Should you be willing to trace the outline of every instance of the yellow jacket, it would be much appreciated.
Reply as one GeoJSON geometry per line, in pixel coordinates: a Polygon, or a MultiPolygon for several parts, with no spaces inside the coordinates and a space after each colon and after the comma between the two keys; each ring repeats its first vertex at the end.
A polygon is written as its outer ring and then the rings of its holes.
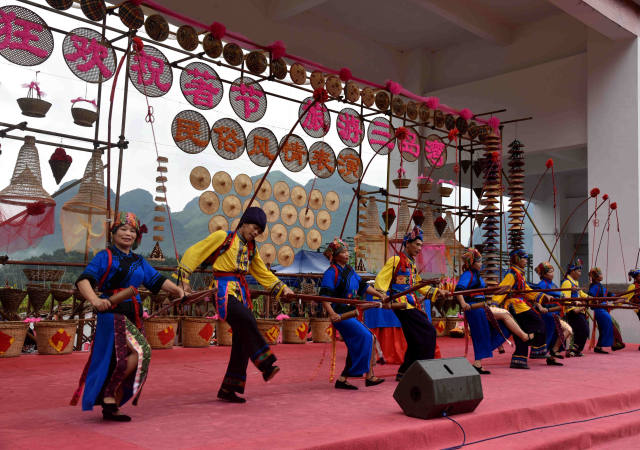
{"type": "MultiPolygon", "coordinates": [[[[402,291],[408,289],[422,280],[418,272],[415,262],[407,257],[409,267],[403,273],[397,272],[395,282],[391,287],[392,278],[400,262],[400,256],[394,256],[389,258],[381,270],[377,275],[375,281],[375,289],[384,292],[391,294],[390,287],[396,292],[402,291]]],[[[416,291],[423,295],[428,296],[432,302],[435,298],[439,289],[431,286],[424,286],[416,291]]],[[[402,296],[394,301],[401,303],[407,303],[407,309],[414,308],[416,298],[413,293],[406,296],[402,296]]]]}
{"type": "MultiPolygon", "coordinates": [[[[563,282],[562,281],[561,288],[564,289],[575,288],[579,287],[579,283],[575,280],[568,274],[563,282]]],[[[577,297],[573,297],[573,291],[568,290],[566,291],[561,291],[562,297],[567,298],[585,298],[589,296],[581,290],[578,290],[577,297]]],[[[584,312],[585,309],[582,307],[569,307],[565,309],[565,312],[569,312],[574,310],[578,312],[584,312]]]]}
{"type": "MultiPolygon", "coordinates": [[[[507,310],[512,306],[515,313],[518,314],[527,311],[531,309],[524,299],[528,300],[531,302],[537,302],[541,295],[536,292],[517,294],[511,296],[508,294],[494,295],[492,300],[507,310]]],[[[516,276],[511,271],[516,272],[524,278],[524,273],[519,267],[511,266],[509,271],[498,286],[508,286],[509,288],[513,288],[517,281],[516,276]]],[[[525,280],[521,290],[528,291],[532,289],[525,280]]],[[[517,286],[516,289],[520,290],[517,286]]]]}

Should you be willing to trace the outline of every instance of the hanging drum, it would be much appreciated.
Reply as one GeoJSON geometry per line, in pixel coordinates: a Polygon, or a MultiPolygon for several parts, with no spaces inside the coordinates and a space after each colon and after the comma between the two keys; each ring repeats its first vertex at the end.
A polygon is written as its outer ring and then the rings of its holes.
{"type": "Polygon", "coordinates": [[[365,87],[361,92],[360,94],[363,105],[367,107],[371,107],[374,104],[375,100],[375,95],[373,89],[369,87],[365,87]]]}
{"type": "Polygon", "coordinates": [[[285,245],[279,248],[278,253],[278,263],[283,266],[287,266],[291,265],[293,261],[295,256],[293,250],[290,246],[285,245]]]}
{"type": "Polygon", "coordinates": [[[242,211],[241,203],[239,199],[234,195],[228,195],[224,197],[222,203],[222,207],[224,214],[228,217],[235,217],[239,215],[242,211]]]}
{"type": "Polygon", "coordinates": [[[247,153],[251,161],[258,166],[265,167],[269,166],[275,157],[278,150],[278,142],[276,136],[268,129],[263,127],[259,127],[252,130],[247,137],[247,153]]]}
{"type": "Polygon", "coordinates": [[[259,247],[259,254],[263,261],[267,264],[271,264],[275,261],[276,255],[276,249],[274,245],[270,243],[266,243],[259,247]]]}
{"type": "Polygon", "coordinates": [[[102,37],[102,35],[93,29],[85,28],[77,28],[66,34],[62,45],[63,59],[73,74],[82,80],[91,83],[100,83],[108,80],[114,75],[117,63],[115,52],[108,41],[102,37]]]}
{"type": "Polygon", "coordinates": [[[359,146],[364,137],[364,126],[359,114],[353,108],[343,108],[337,116],[336,126],[338,134],[341,140],[346,146],[353,147],[359,146]]]}
{"type": "Polygon", "coordinates": [[[401,140],[397,138],[397,144],[402,158],[409,162],[415,162],[419,158],[421,149],[421,143],[420,138],[417,132],[412,127],[407,127],[407,132],[405,138],[401,140]]]}
{"type": "Polygon", "coordinates": [[[233,66],[237,66],[242,64],[243,58],[244,57],[243,52],[239,45],[230,42],[225,45],[223,49],[223,57],[227,63],[233,66]]]}
{"type": "Polygon", "coordinates": [[[340,152],[337,158],[337,171],[341,178],[347,183],[352,184],[356,183],[360,179],[363,170],[361,158],[356,150],[347,147],[340,152]]]}
{"type": "Polygon", "coordinates": [[[375,105],[379,110],[384,112],[388,111],[390,104],[390,96],[388,92],[383,90],[380,90],[375,93],[375,105]]]}
{"type": "Polygon", "coordinates": [[[286,78],[287,72],[287,66],[285,62],[282,58],[277,59],[272,59],[270,65],[271,72],[274,77],[279,80],[286,78]]]}
{"type": "Polygon", "coordinates": [[[265,242],[268,239],[269,235],[269,227],[267,224],[265,227],[265,230],[255,238],[255,241],[259,243],[265,242]]]}
{"type": "Polygon", "coordinates": [[[159,50],[151,46],[145,45],[140,52],[134,51],[129,61],[129,77],[132,83],[137,90],[144,95],[151,97],[159,97],[168,93],[172,85],[173,77],[171,65],[165,55],[159,50]]]}
{"type": "Polygon", "coordinates": [[[306,204],[307,198],[306,190],[301,186],[295,186],[291,191],[291,200],[294,205],[298,207],[302,207],[306,204]]]}
{"type": "Polygon", "coordinates": [[[182,70],[180,78],[180,85],[182,93],[187,101],[193,106],[199,109],[210,110],[217,106],[223,98],[223,86],[217,73],[213,68],[206,64],[201,62],[192,62],[182,70]]]}
{"type": "Polygon", "coordinates": [[[204,37],[202,43],[203,49],[206,55],[213,59],[217,58],[221,55],[223,50],[223,46],[221,40],[216,38],[212,33],[207,33],[204,37]]]}
{"type": "Polygon", "coordinates": [[[105,2],[104,0],[80,0],[80,5],[81,9],[85,16],[91,20],[96,21],[100,21],[106,17],[107,12],[105,2]]]}
{"type": "Polygon", "coordinates": [[[244,131],[241,125],[235,120],[228,118],[222,118],[215,122],[211,130],[211,142],[214,149],[218,155],[227,160],[234,160],[241,156],[244,152],[246,144],[246,139],[244,131]]]}
{"type": "Polygon", "coordinates": [[[267,66],[267,59],[265,55],[260,51],[252,51],[245,56],[245,63],[247,68],[252,74],[256,75],[260,75],[266,70],[267,66]]]}
{"type": "Polygon", "coordinates": [[[121,4],[118,10],[118,14],[122,22],[125,26],[131,30],[136,30],[142,27],[144,23],[144,15],[140,6],[136,4],[132,1],[126,1],[121,4]]]}
{"type": "Polygon", "coordinates": [[[336,192],[332,191],[329,191],[325,196],[325,204],[328,210],[334,212],[338,210],[340,204],[340,200],[339,196],[336,192]]]}
{"type": "Polygon", "coordinates": [[[339,97],[342,92],[342,83],[338,77],[333,75],[328,77],[325,83],[325,87],[328,93],[333,97],[339,97]]]}
{"type": "MultiPolygon", "coordinates": [[[[269,181],[265,179],[261,185],[260,186],[257,194],[257,198],[264,201],[269,199],[271,197],[272,189],[271,185],[269,181]]],[[[255,184],[255,189],[258,189],[258,183],[255,184]]]]}
{"type": "Polygon", "coordinates": [[[327,143],[319,141],[311,145],[309,152],[309,164],[313,173],[319,178],[329,178],[335,172],[336,166],[336,158],[332,148],[327,143]]]}
{"type": "Polygon", "coordinates": [[[211,184],[211,176],[209,171],[205,167],[201,166],[198,166],[191,170],[190,177],[190,182],[193,187],[198,190],[204,190],[208,188],[211,184]]]}
{"type": "Polygon", "coordinates": [[[455,126],[458,130],[461,135],[465,134],[468,130],[468,122],[462,117],[458,117],[456,120],[456,124],[455,126]]]}
{"type": "Polygon", "coordinates": [[[445,124],[445,122],[444,113],[440,110],[435,110],[433,115],[434,119],[434,126],[437,128],[443,128],[445,124]]]}
{"type": "Polygon", "coordinates": [[[306,71],[303,65],[299,63],[293,63],[290,68],[290,75],[291,79],[295,84],[300,85],[305,84],[306,80],[306,71]]]}
{"type": "Polygon", "coordinates": [[[298,214],[297,210],[294,206],[290,204],[285,204],[281,210],[281,214],[282,222],[287,225],[293,225],[297,220],[298,214]]]}
{"type": "Polygon", "coordinates": [[[323,201],[323,197],[321,191],[317,190],[318,189],[313,189],[309,194],[309,199],[308,203],[309,207],[315,210],[317,210],[321,208],[323,201]]]}
{"type": "Polygon", "coordinates": [[[431,116],[431,112],[427,104],[425,103],[421,103],[418,108],[419,121],[423,124],[427,124],[428,123],[431,116]]]}
{"type": "Polygon", "coordinates": [[[300,118],[300,126],[308,135],[315,138],[319,138],[324,136],[328,133],[331,124],[331,120],[329,112],[326,106],[321,102],[315,102],[313,97],[308,97],[300,104],[298,115],[300,118]]]}
{"type": "Polygon", "coordinates": [[[283,181],[279,181],[274,184],[273,189],[273,193],[274,197],[277,201],[282,203],[287,201],[289,199],[290,191],[289,185],[283,181]]]}
{"type": "Polygon", "coordinates": [[[172,136],[175,143],[180,149],[189,154],[196,154],[202,152],[208,145],[210,138],[210,132],[209,125],[205,117],[197,111],[191,110],[185,110],[178,113],[174,118],[172,122],[171,129],[172,136]]]}
{"type": "Polygon", "coordinates": [[[73,4],[73,0],[46,0],[47,4],[51,7],[58,10],[65,10],[70,8],[73,4]]]}
{"type": "Polygon", "coordinates": [[[251,179],[248,175],[244,174],[240,174],[235,177],[234,183],[234,188],[237,194],[244,197],[249,195],[252,191],[253,183],[251,179]]]}
{"type": "Polygon", "coordinates": [[[220,204],[218,197],[213,191],[205,191],[199,198],[199,206],[201,211],[205,214],[211,215],[218,211],[220,204]]]}
{"type": "Polygon", "coordinates": [[[145,27],[145,31],[149,37],[154,40],[159,42],[163,41],[167,39],[169,35],[169,26],[167,21],[162,15],[158,14],[154,14],[147,17],[144,25],[145,27]]]}
{"type": "Polygon", "coordinates": [[[379,155],[386,155],[395,148],[395,130],[387,119],[381,116],[374,117],[369,125],[367,133],[369,143],[372,149],[379,155]]]}
{"type": "Polygon", "coordinates": [[[208,225],[209,233],[213,233],[220,230],[227,231],[229,230],[228,221],[224,216],[220,215],[216,215],[210,219],[208,225]]]}
{"type": "Polygon", "coordinates": [[[264,204],[263,208],[262,208],[266,215],[268,223],[272,223],[275,222],[279,219],[280,215],[280,209],[277,203],[271,200],[267,200],[264,204]]]}
{"type": "Polygon", "coordinates": [[[407,117],[411,120],[416,120],[418,116],[418,104],[412,101],[408,101],[406,107],[406,113],[407,117]]]}
{"type": "Polygon", "coordinates": [[[307,239],[306,239],[308,247],[312,250],[317,250],[320,246],[322,242],[322,237],[319,231],[315,229],[313,229],[308,231],[307,235],[307,239]]]}
{"type": "Polygon", "coordinates": [[[242,77],[235,80],[232,84],[229,90],[229,97],[230,103],[235,113],[243,120],[250,122],[255,122],[261,119],[267,111],[267,97],[259,83],[252,79],[247,77],[242,77]]]}
{"type": "Polygon", "coordinates": [[[359,100],[360,96],[360,90],[357,84],[353,81],[347,81],[345,88],[345,97],[348,102],[355,103],[359,100]]]}
{"type": "Polygon", "coordinates": [[[194,28],[188,25],[183,25],[178,28],[176,34],[176,38],[180,47],[187,51],[191,51],[195,50],[198,46],[199,42],[198,38],[197,33],[194,28]]]}
{"type": "Polygon", "coordinates": [[[289,242],[293,248],[300,248],[304,245],[305,241],[305,234],[303,230],[299,227],[293,227],[289,232],[289,242]]]}
{"type": "Polygon", "coordinates": [[[47,60],[53,51],[54,41],[52,33],[45,21],[29,9],[14,5],[0,7],[0,23],[2,27],[0,31],[0,55],[12,63],[24,66],[32,66],[40,64],[47,60]],[[26,27],[20,23],[28,24],[26,27]]]}
{"type": "Polygon", "coordinates": [[[279,223],[272,225],[270,234],[272,242],[276,245],[280,245],[284,243],[287,239],[288,232],[284,225],[279,223]]]}
{"type": "Polygon", "coordinates": [[[233,185],[232,180],[229,174],[223,171],[219,171],[214,174],[212,178],[212,185],[214,189],[217,193],[222,195],[226,194],[230,192],[233,185]]]}
{"type": "Polygon", "coordinates": [[[424,151],[425,149],[425,156],[428,162],[431,166],[435,168],[439,168],[443,167],[446,163],[447,159],[447,151],[446,146],[440,135],[432,134],[426,137],[424,151]]]}
{"type": "Polygon", "coordinates": [[[308,152],[306,144],[303,139],[296,135],[293,134],[287,139],[287,135],[283,137],[279,144],[282,149],[279,156],[282,163],[290,172],[298,172],[302,170],[306,167],[308,160],[308,152]],[[285,144],[285,138],[287,140],[285,144]]]}
{"type": "Polygon", "coordinates": [[[319,229],[324,231],[328,230],[331,225],[331,217],[330,213],[326,210],[320,210],[317,215],[316,220],[317,225],[319,229]]]}
{"type": "Polygon", "coordinates": [[[324,86],[324,75],[321,71],[317,70],[316,70],[311,73],[311,74],[309,78],[310,79],[310,83],[313,89],[317,89],[325,87],[324,86]]]}
{"type": "Polygon", "coordinates": [[[315,215],[313,211],[314,210],[303,208],[299,213],[299,221],[301,225],[305,228],[310,228],[314,225],[315,219],[315,215]]]}

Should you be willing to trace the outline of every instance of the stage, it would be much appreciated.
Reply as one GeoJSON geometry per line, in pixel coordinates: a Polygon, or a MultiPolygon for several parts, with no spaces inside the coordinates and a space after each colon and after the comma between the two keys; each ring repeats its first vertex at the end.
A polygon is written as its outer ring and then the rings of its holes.
{"type": "MultiPolygon", "coordinates": [[[[122,410],[134,418],[131,423],[102,423],[99,408],[90,413],[68,404],[88,354],[82,353],[60,356],[23,355],[17,358],[0,359],[0,372],[3,384],[0,418],[0,449],[37,448],[268,448],[441,448],[462,444],[463,436],[458,426],[445,418],[428,421],[406,417],[392,397],[396,365],[377,366],[377,374],[388,379],[381,385],[365,388],[362,379],[353,381],[360,389],[356,391],[337,391],[328,381],[331,344],[274,345],[282,370],[272,382],[264,383],[258,371],[250,364],[245,405],[227,404],[216,400],[216,393],[225,370],[230,347],[212,347],[205,349],[178,348],[154,351],[148,380],[137,408],[127,404],[122,410]]],[[[628,345],[626,349],[609,355],[586,353],[585,357],[565,360],[565,367],[547,367],[544,360],[530,361],[531,371],[508,369],[511,348],[484,364],[493,373],[482,377],[484,399],[474,413],[452,416],[465,430],[467,443],[532,428],[578,421],[582,422],[516,434],[475,444],[471,448],[637,448],[637,435],[640,431],[640,411],[625,413],[640,408],[640,353],[637,345],[628,345]]],[[[461,356],[465,350],[463,339],[437,339],[444,357],[461,356]]],[[[342,370],[345,354],[344,344],[339,343],[336,371],[342,370]]]]}

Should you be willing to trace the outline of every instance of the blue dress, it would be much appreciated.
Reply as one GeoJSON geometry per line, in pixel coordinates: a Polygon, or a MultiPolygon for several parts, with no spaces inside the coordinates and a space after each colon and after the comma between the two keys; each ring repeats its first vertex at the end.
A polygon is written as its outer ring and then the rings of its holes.
{"type": "MultiPolygon", "coordinates": [[[[558,338],[557,321],[560,316],[560,311],[553,311],[541,315],[545,325],[546,335],[546,343],[547,349],[552,349],[558,338]]],[[[558,287],[555,283],[544,278],[542,278],[538,284],[531,286],[539,289],[558,289],[558,287]]],[[[561,298],[562,296],[561,291],[544,292],[551,297],[556,298],[561,298]]],[[[549,303],[544,305],[546,309],[560,305],[557,303],[549,303]]]]}
{"type": "MultiPolygon", "coordinates": [[[[123,395],[120,406],[133,397],[133,404],[136,404],[147,374],[150,357],[150,348],[142,333],[142,303],[138,293],[135,298],[127,299],[111,310],[97,313],[96,328],[91,353],[74,397],[75,401],[85,385],[82,401],[82,410],[90,410],[101,401],[101,397],[113,396],[117,387],[122,383],[123,395]],[[139,352],[138,369],[124,381],[123,376],[128,352],[127,341],[139,352]]],[[[131,286],[136,287],[143,285],[153,293],[158,293],[166,278],[160,274],[142,257],[132,252],[126,254],[113,245],[107,250],[98,251],[75,283],[85,279],[95,288],[102,292],[101,297],[106,299],[118,290],[131,286]]]]}
{"type": "MultiPolygon", "coordinates": [[[[476,360],[481,360],[493,356],[492,351],[501,345],[511,334],[502,321],[498,322],[502,335],[499,330],[491,326],[486,316],[484,308],[478,308],[465,311],[465,317],[469,325],[474,351],[474,356],[476,360]]],[[[471,269],[464,272],[461,276],[455,288],[456,291],[484,288],[486,285],[480,274],[475,269],[471,269]]],[[[463,297],[468,304],[472,304],[485,301],[484,294],[470,296],[466,295],[463,297]]]]}
{"type": "MultiPolygon", "coordinates": [[[[361,376],[370,371],[370,365],[373,343],[373,337],[371,331],[356,318],[351,318],[334,324],[335,328],[340,332],[348,349],[347,362],[342,376],[361,376]]],[[[367,285],[350,266],[341,267],[333,263],[325,272],[321,284],[320,295],[339,298],[356,298],[366,291],[367,285]]],[[[341,314],[354,309],[353,305],[331,304],[336,313],[341,314]]]]}
{"type": "MultiPolygon", "coordinates": [[[[593,308],[594,316],[598,326],[599,334],[597,345],[599,347],[611,347],[614,342],[614,327],[611,315],[609,313],[605,308],[593,308]]],[[[588,294],[593,297],[607,297],[611,296],[607,289],[600,283],[591,283],[588,294]]]]}

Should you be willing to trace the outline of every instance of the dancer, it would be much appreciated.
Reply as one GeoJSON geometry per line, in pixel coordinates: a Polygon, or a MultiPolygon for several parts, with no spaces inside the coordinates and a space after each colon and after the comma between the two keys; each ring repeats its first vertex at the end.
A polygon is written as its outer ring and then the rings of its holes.
{"type": "Polygon", "coordinates": [[[135,288],[142,285],[155,294],[161,289],[178,298],[184,296],[183,290],[152,268],[144,258],[132,252],[137,248],[146,229],[134,214],[129,212],[120,212],[111,226],[112,245],[96,254],[76,281],[76,285],[82,296],[97,309],[96,328],[89,358],[85,366],[77,389],[71,401],[71,405],[76,405],[85,384],[82,405],[83,410],[91,410],[94,405],[101,405],[103,419],[109,421],[127,422],[131,420],[130,416],[120,413],[118,408],[132,398],[135,406],[148,373],[151,349],[143,335],[142,316],[143,310],[140,296],[135,288]],[[120,303],[114,305],[108,297],[132,286],[134,295],[120,303]],[[98,297],[96,290],[102,292],[98,297]]]}
{"type": "Polygon", "coordinates": [[[250,207],[244,213],[240,220],[237,231],[226,232],[222,230],[217,231],[187,249],[179,264],[178,274],[172,275],[189,291],[189,275],[204,262],[212,266],[217,290],[216,298],[219,318],[227,321],[233,330],[231,353],[226,373],[217,395],[220,400],[235,403],[245,403],[246,399],[236,395],[244,393],[248,360],[252,361],[261,372],[265,381],[271,380],[280,369],[274,365],[276,359],[257,327],[257,323],[251,311],[252,305],[249,289],[245,277],[248,272],[264,287],[277,296],[294,294],[290,288],[285,285],[267,268],[256,248],[255,238],[264,231],[267,221],[266,215],[263,210],[257,207],[250,207]]]}
{"type": "MultiPolygon", "coordinates": [[[[633,282],[627,287],[627,292],[624,296],[628,302],[633,303],[637,305],[640,304],[640,268],[636,268],[628,272],[629,279],[633,282]]],[[[636,309],[635,312],[640,320],[640,309],[636,309]]],[[[638,349],[640,351],[640,345],[638,349]]]]}
{"type": "MultiPolygon", "coordinates": [[[[568,323],[561,318],[562,307],[550,299],[551,303],[545,304],[547,312],[542,315],[543,320],[545,324],[546,336],[546,345],[550,355],[555,358],[565,359],[560,353],[565,343],[569,342],[574,333],[568,323]]],[[[554,269],[550,262],[540,262],[540,264],[534,269],[540,278],[540,282],[533,287],[540,289],[558,289],[557,285],[553,282],[554,273],[554,269]]],[[[560,291],[545,292],[551,299],[563,297],[560,291]]]]}
{"type": "MultiPolygon", "coordinates": [[[[518,324],[526,333],[534,333],[533,339],[525,341],[514,335],[516,348],[513,354],[510,367],[517,369],[529,369],[528,362],[529,345],[531,348],[531,359],[538,359],[545,358],[546,353],[545,334],[545,326],[539,313],[546,313],[547,311],[539,302],[549,298],[544,294],[533,292],[522,292],[524,293],[496,295],[492,298],[511,313],[518,324]]],[[[510,252],[510,268],[500,284],[518,291],[530,291],[531,289],[525,280],[523,271],[528,261],[528,254],[523,250],[517,249],[510,252]]],[[[547,359],[547,365],[556,366],[563,366],[558,362],[550,355],[547,359]]]]}
{"type": "MultiPolygon", "coordinates": [[[[341,375],[335,382],[335,389],[357,390],[358,388],[347,381],[347,377],[359,377],[366,373],[365,386],[370,387],[382,383],[384,379],[375,377],[373,371],[373,348],[375,337],[372,332],[355,317],[342,320],[340,315],[355,310],[355,306],[322,302],[323,306],[334,326],[340,333],[344,340],[348,350],[345,367],[341,375]]],[[[331,250],[332,264],[325,272],[320,286],[320,295],[324,296],[342,298],[356,298],[366,293],[384,300],[386,296],[367,284],[348,263],[349,259],[349,251],[347,245],[337,237],[327,248],[331,250]]]]}
{"type": "MultiPolygon", "coordinates": [[[[471,308],[472,304],[486,301],[483,293],[468,295],[457,295],[456,299],[464,313],[470,329],[473,344],[475,361],[472,366],[481,374],[490,374],[490,371],[484,369],[481,360],[493,356],[492,351],[502,345],[510,335],[510,330],[523,341],[528,341],[534,337],[533,333],[528,334],[523,331],[508,311],[492,305],[484,308],[471,308]]],[[[486,284],[480,273],[482,266],[482,257],[479,251],[474,248],[470,248],[462,255],[463,265],[463,272],[456,286],[455,291],[485,288],[486,284]]],[[[509,290],[505,286],[502,291],[509,290]]]]}
{"type": "MultiPolygon", "coordinates": [[[[589,336],[589,325],[585,307],[579,307],[569,306],[565,311],[565,316],[574,333],[573,345],[567,350],[566,357],[583,357],[582,351],[589,336]]],[[[561,291],[563,298],[588,298],[587,294],[580,290],[578,280],[582,273],[581,259],[579,259],[574,262],[568,264],[565,278],[561,285],[562,289],[570,289],[561,291]]]]}
{"type": "MultiPolygon", "coordinates": [[[[592,308],[594,315],[594,319],[597,324],[599,333],[597,344],[594,348],[594,353],[607,354],[603,347],[610,347],[614,352],[625,347],[621,337],[613,322],[612,317],[606,308],[600,308],[592,308]],[[619,339],[616,339],[616,334],[619,335],[619,339]]],[[[591,283],[588,291],[588,295],[594,297],[609,297],[613,295],[601,284],[603,277],[602,270],[598,267],[593,267],[589,272],[589,276],[591,283]]]]}
{"type": "MultiPolygon", "coordinates": [[[[400,381],[405,372],[416,360],[433,359],[436,347],[436,331],[426,313],[421,309],[415,292],[396,299],[397,302],[406,303],[408,308],[401,310],[393,310],[399,320],[407,343],[407,347],[403,362],[400,366],[395,381],[400,381]]],[[[409,289],[421,280],[414,258],[421,252],[423,243],[423,233],[419,227],[415,227],[411,232],[404,236],[400,255],[389,258],[376,277],[375,290],[385,292],[389,295],[409,289]]],[[[445,296],[450,294],[446,291],[428,285],[416,291],[433,301],[438,295],[445,296]]]]}

